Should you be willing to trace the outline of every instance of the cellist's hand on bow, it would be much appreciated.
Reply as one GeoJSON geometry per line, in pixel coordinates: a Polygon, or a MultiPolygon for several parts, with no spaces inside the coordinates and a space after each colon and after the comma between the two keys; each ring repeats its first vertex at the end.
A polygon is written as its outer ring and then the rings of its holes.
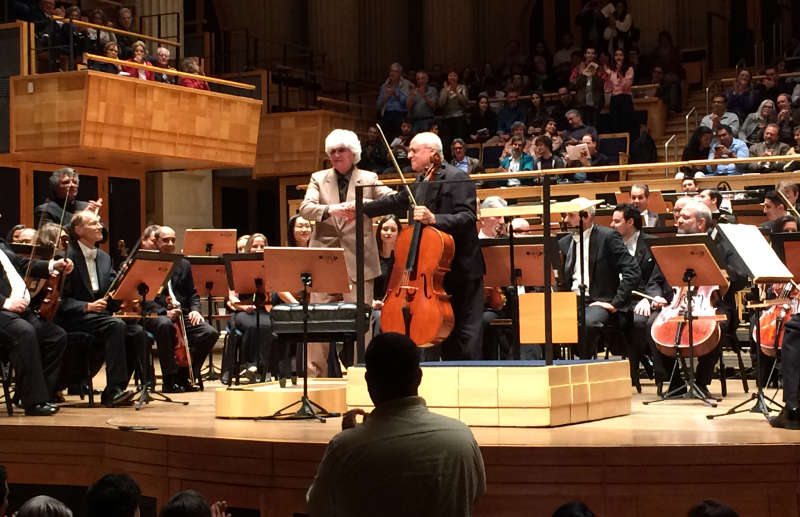
{"type": "Polygon", "coordinates": [[[414,208],[413,217],[414,221],[417,221],[427,225],[436,225],[436,219],[435,215],[426,206],[422,205],[418,205],[414,208]]]}

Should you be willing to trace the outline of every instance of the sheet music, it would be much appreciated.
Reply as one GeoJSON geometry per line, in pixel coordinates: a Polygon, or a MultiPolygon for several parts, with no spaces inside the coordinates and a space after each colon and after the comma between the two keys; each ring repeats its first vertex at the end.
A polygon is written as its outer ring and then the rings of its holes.
{"type": "Polygon", "coordinates": [[[755,283],[771,282],[787,282],[793,278],[792,273],[780,259],[756,226],[740,224],[718,224],[717,227],[729,241],[749,271],[749,275],[755,283]]]}

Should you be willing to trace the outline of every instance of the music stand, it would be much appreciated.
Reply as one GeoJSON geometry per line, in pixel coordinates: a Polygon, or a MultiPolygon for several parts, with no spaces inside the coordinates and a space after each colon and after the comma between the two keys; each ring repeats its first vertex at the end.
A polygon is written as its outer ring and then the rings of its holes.
{"type": "MultiPolygon", "coordinates": [[[[191,263],[192,275],[195,285],[205,290],[208,310],[206,319],[210,322],[214,319],[212,297],[223,298],[228,295],[228,278],[224,262],[220,256],[203,256],[193,255],[184,257],[191,263]]],[[[208,369],[205,379],[211,381],[220,379],[218,372],[213,363],[213,353],[209,353],[208,360],[208,369]]]]}
{"type": "MultiPolygon", "coordinates": [[[[308,301],[310,292],[337,293],[346,293],[350,291],[350,287],[343,248],[322,248],[266,247],[263,254],[264,265],[269,268],[271,273],[264,283],[265,291],[288,291],[292,292],[303,291],[303,356],[307,358],[308,338],[308,301]]],[[[308,367],[303,367],[303,393],[301,399],[277,411],[266,419],[316,419],[324,423],[327,416],[334,417],[339,413],[332,413],[308,398],[308,367]],[[287,411],[299,404],[298,410],[293,413],[287,411]]]]}
{"type": "MultiPolygon", "coordinates": [[[[111,299],[121,302],[139,300],[141,308],[141,323],[144,327],[145,313],[145,304],[148,293],[153,293],[153,299],[159,294],[168,281],[177,262],[181,259],[181,255],[162,253],[146,250],[138,250],[126,269],[121,273],[122,277],[114,291],[109,295],[111,299]]],[[[146,372],[149,377],[149,371],[137,355],[137,360],[142,380],[142,390],[138,401],[135,406],[136,411],[152,400],[188,405],[188,402],[175,401],[162,393],[149,392],[149,381],[146,377],[146,372]]]]}
{"type": "Polygon", "coordinates": [[[696,384],[694,374],[694,341],[692,321],[706,318],[693,315],[693,288],[698,285],[705,286],[715,285],[720,287],[720,291],[723,295],[729,284],[719,265],[721,261],[716,256],[717,250],[710,236],[705,233],[664,237],[651,246],[652,253],[666,280],[669,285],[686,285],[686,309],[681,320],[688,330],[689,368],[686,368],[680,347],[676,346],[676,359],[681,368],[684,380],[684,386],[671,390],[660,399],[642,402],[646,404],[679,398],[700,400],[712,407],[716,407],[716,401],[708,399],[696,384]]]}
{"type": "MultiPolygon", "coordinates": [[[[737,254],[746,270],[749,278],[754,282],[748,297],[752,303],[748,307],[755,309],[756,335],[760,337],[761,331],[760,319],[762,310],[770,304],[764,302],[765,289],[758,289],[776,283],[786,283],[792,280],[795,269],[786,266],[797,266],[799,261],[797,255],[800,250],[800,235],[785,233],[773,234],[771,248],[756,226],[742,225],[718,224],[722,239],[726,239],[737,254]]],[[[771,409],[767,401],[782,406],[764,394],[764,386],[761,381],[761,345],[759,341],[756,351],[756,382],[757,390],[747,399],[722,414],[707,415],[708,419],[745,412],[760,413],[768,420],[771,409]],[[752,407],[741,409],[751,401],[755,402],[752,407]]],[[[776,330],[776,337],[779,332],[779,327],[776,330]]],[[[772,367],[774,371],[775,362],[772,367]]]]}
{"type": "MultiPolygon", "coordinates": [[[[237,293],[254,293],[253,303],[256,307],[256,333],[260,334],[260,309],[264,309],[270,291],[264,288],[266,273],[264,258],[262,253],[243,253],[239,254],[223,254],[222,259],[224,264],[228,286],[237,293]],[[264,295],[260,302],[257,298],[258,294],[264,295]]],[[[240,356],[241,346],[237,346],[234,362],[236,385],[239,385],[240,377],[240,356]]],[[[234,376],[229,376],[227,386],[231,385],[234,376]]]]}
{"type": "Polygon", "coordinates": [[[236,229],[187,229],[184,236],[183,251],[184,255],[219,255],[236,252],[236,229]]]}

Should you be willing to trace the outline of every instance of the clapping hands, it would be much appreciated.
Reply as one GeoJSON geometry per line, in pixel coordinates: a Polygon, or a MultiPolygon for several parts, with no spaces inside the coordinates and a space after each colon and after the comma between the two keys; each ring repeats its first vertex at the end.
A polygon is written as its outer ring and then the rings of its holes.
{"type": "Polygon", "coordinates": [[[351,201],[349,202],[345,202],[333,205],[329,205],[328,212],[330,216],[340,217],[348,221],[355,219],[355,203],[351,201]]]}

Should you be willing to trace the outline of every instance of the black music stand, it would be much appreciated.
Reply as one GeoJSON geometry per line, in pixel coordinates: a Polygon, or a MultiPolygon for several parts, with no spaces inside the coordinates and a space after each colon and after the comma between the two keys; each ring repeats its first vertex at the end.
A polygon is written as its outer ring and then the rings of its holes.
{"type": "Polygon", "coordinates": [[[236,229],[187,229],[184,236],[183,251],[184,255],[221,255],[225,253],[236,253],[236,229]]]}
{"type": "MultiPolygon", "coordinates": [[[[264,288],[268,291],[278,291],[303,292],[303,358],[307,357],[308,341],[308,301],[310,292],[337,293],[346,293],[350,291],[349,279],[344,256],[344,250],[340,248],[326,248],[266,247],[263,254],[264,265],[271,270],[271,275],[266,279],[264,288]]],[[[308,398],[308,369],[306,364],[303,369],[303,394],[301,399],[277,411],[273,415],[265,417],[271,419],[315,419],[324,423],[326,417],[338,417],[338,413],[328,411],[308,398]],[[300,407],[294,412],[288,411],[296,405],[300,407]]]]}
{"type": "MultiPolygon", "coordinates": [[[[141,307],[141,322],[143,327],[146,316],[145,307],[148,293],[154,293],[153,298],[159,294],[168,281],[177,262],[181,259],[181,255],[161,253],[145,250],[138,250],[128,267],[121,273],[123,277],[118,283],[116,289],[110,295],[111,299],[121,302],[138,300],[141,307]]],[[[137,353],[137,361],[142,381],[142,390],[135,406],[136,411],[152,400],[188,405],[188,402],[175,401],[162,393],[150,392],[149,383],[149,369],[146,364],[142,364],[142,359],[137,353]]]]}
{"type": "MultiPolygon", "coordinates": [[[[771,248],[755,226],[722,224],[718,225],[722,238],[726,238],[737,253],[753,282],[748,298],[751,303],[750,308],[755,309],[756,335],[760,336],[761,327],[760,320],[762,310],[770,304],[764,302],[767,286],[777,283],[785,283],[792,280],[795,269],[800,263],[800,235],[791,233],[780,233],[771,235],[771,248]]],[[[781,404],[764,394],[765,385],[761,381],[761,343],[756,341],[756,382],[757,390],[748,398],[722,414],[707,415],[708,419],[745,412],[760,413],[769,420],[769,412],[780,410],[769,406],[768,401],[782,408],[781,404]],[[750,408],[744,407],[751,401],[755,402],[750,408]]],[[[777,361],[777,342],[776,347],[776,357],[770,373],[770,377],[777,361]]],[[[777,338],[779,326],[776,330],[777,338]]]]}
{"type": "MultiPolygon", "coordinates": [[[[642,402],[646,405],[651,403],[674,399],[697,399],[713,407],[717,407],[717,401],[707,398],[696,383],[694,375],[694,341],[692,321],[701,318],[693,314],[693,296],[694,288],[699,285],[707,286],[714,285],[727,288],[728,283],[719,265],[721,261],[716,255],[717,249],[711,237],[705,233],[660,238],[658,243],[651,246],[651,250],[668,284],[672,286],[686,284],[686,304],[681,321],[688,329],[688,347],[689,367],[686,367],[680,347],[676,345],[676,359],[682,371],[684,385],[668,392],[659,399],[642,402]]],[[[684,328],[680,327],[676,339],[679,343],[684,328]]]]}
{"type": "MultiPolygon", "coordinates": [[[[200,286],[201,289],[205,289],[205,293],[207,302],[207,315],[206,319],[210,322],[214,320],[213,309],[213,298],[224,298],[228,293],[228,279],[224,262],[221,256],[203,256],[193,255],[184,257],[191,263],[192,276],[196,286],[200,286]]],[[[213,353],[209,353],[208,359],[207,372],[204,378],[209,381],[218,380],[220,371],[214,366],[213,359],[213,353]]]]}
{"type": "MultiPolygon", "coordinates": [[[[253,303],[256,307],[256,325],[257,333],[260,333],[260,313],[268,302],[270,291],[264,289],[266,273],[264,258],[262,253],[242,253],[240,254],[226,254],[222,256],[227,277],[228,286],[237,293],[254,293],[253,303]],[[258,293],[264,296],[261,300],[257,298],[258,293]]],[[[234,360],[235,382],[238,387],[240,380],[240,358],[241,346],[237,346],[234,360]]],[[[230,387],[233,379],[233,375],[229,375],[227,386],[230,387]]]]}

